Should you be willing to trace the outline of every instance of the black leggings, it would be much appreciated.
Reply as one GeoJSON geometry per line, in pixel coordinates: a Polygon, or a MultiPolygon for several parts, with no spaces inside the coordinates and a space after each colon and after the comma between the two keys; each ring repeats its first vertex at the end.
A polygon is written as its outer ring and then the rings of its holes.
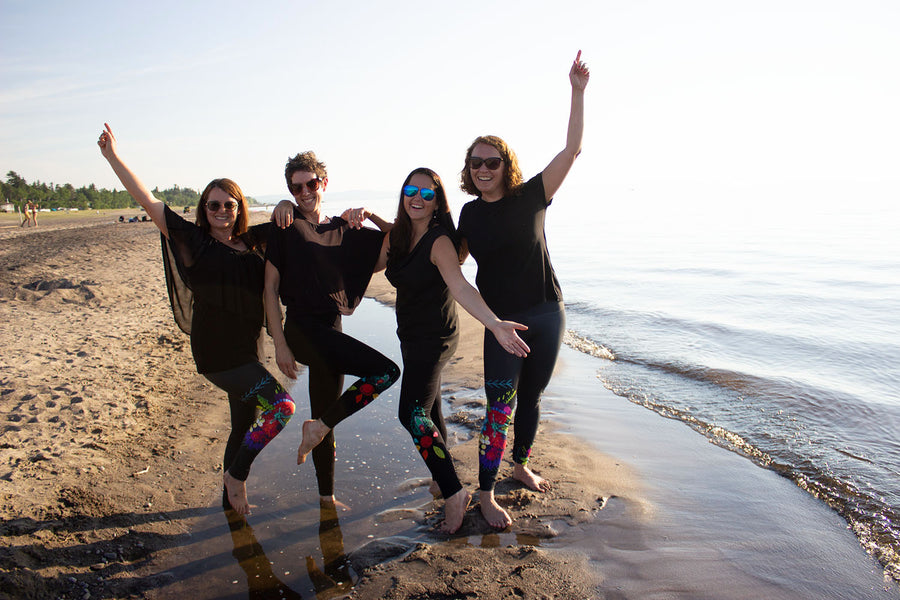
{"type": "Polygon", "coordinates": [[[294,412],[294,402],[281,385],[259,362],[243,365],[229,370],[203,374],[208,380],[228,394],[232,428],[225,449],[223,468],[236,479],[243,481],[247,479],[252,462],[263,448],[282,430],[294,412]]]}
{"type": "MultiPolygon", "coordinates": [[[[379,352],[342,332],[340,314],[326,320],[307,317],[286,320],[284,331],[286,340],[297,361],[307,365],[309,370],[309,394],[312,419],[321,419],[331,429],[343,420],[366,406],[399,378],[400,370],[396,364],[379,352]],[[344,373],[360,378],[341,394],[344,373]]],[[[334,491],[335,441],[332,430],[312,452],[320,496],[332,496],[334,491]]]]}
{"type": "Polygon", "coordinates": [[[438,485],[444,498],[448,498],[462,489],[449,452],[446,447],[446,429],[441,408],[441,373],[448,359],[438,359],[430,360],[426,357],[417,357],[404,351],[403,368],[398,414],[399,421],[411,434],[417,450],[423,458],[434,480],[438,485]]]}
{"type": "Polygon", "coordinates": [[[528,326],[528,330],[518,333],[532,350],[526,358],[517,357],[505,351],[487,329],[484,336],[484,370],[487,413],[482,429],[479,446],[479,487],[484,491],[492,490],[506,444],[509,421],[515,408],[513,460],[519,464],[527,464],[538,429],[540,414],[540,396],[550,380],[561,345],[565,327],[565,314],[563,303],[542,304],[505,318],[528,326]]]}

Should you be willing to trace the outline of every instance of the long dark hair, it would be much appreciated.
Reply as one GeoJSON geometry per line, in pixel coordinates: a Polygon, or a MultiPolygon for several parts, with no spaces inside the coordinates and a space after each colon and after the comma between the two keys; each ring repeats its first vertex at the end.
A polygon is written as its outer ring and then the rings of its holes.
{"type": "Polygon", "coordinates": [[[400,191],[397,215],[393,227],[390,232],[390,243],[388,251],[388,264],[392,263],[405,257],[409,253],[412,240],[412,223],[405,209],[403,189],[415,175],[425,175],[432,180],[436,204],[434,216],[428,228],[440,225],[447,231],[455,247],[459,250],[459,241],[451,213],[444,186],[438,174],[429,168],[419,167],[410,172],[404,181],[400,191]]]}

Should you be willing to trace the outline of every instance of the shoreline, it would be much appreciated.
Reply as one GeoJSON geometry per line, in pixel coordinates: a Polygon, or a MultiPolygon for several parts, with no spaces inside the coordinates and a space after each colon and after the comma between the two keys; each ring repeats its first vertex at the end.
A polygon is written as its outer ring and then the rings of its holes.
{"type": "MultiPolygon", "coordinates": [[[[0,408],[5,416],[0,447],[0,592],[20,597],[166,597],[193,580],[183,564],[200,564],[205,541],[224,570],[211,573],[229,585],[240,570],[233,556],[221,553],[220,535],[233,539],[220,517],[221,454],[228,429],[224,395],[195,372],[187,339],[172,322],[160,266],[158,232],[151,223],[114,223],[80,216],[79,223],[26,229],[0,232],[0,304],[6,317],[0,375],[0,408]]],[[[373,475],[346,469],[338,476],[347,493],[357,492],[373,506],[392,507],[366,515],[363,499],[348,515],[340,515],[349,557],[367,569],[349,596],[363,598],[381,589],[387,598],[428,591],[437,597],[468,568],[467,583],[474,592],[503,581],[497,593],[520,586],[527,598],[547,589],[542,579],[503,579],[498,573],[544,573],[566,568],[558,597],[603,597],[620,592],[625,597],[741,597],[741,589],[765,590],[768,598],[840,597],[838,590],[852,590],[856,597],[892,597],[897,585],[885,580],[837,515],[788,481],[706,441],[692,430],[615,396],[598,382],[594,360],[565,347],[545,400],[536,467],[557,473],[559,496],[544,498],[503,481],[503,494],[520,514],[533,514],[526,531],[498,534],[480,529],[473,502],[466,529],[460,536],[434,536],[430,529],[441,517],[440,507],[422,491],[366,490],[359,486],[388,480],[377,469],[397,463],[396,481],[428,475],[385,398],[385,447],[399,447],[399,457],[369,460],[373,475]],[[378,541],[389,528],[419,537],[400,559],[386,562],[358,554],[372,532],[378,541]],[[387,585],[399,578],[413,588],[387,585]]],[[[262,505],[247,522],[257,528],[255,540],[274,562],[287,542],[267,530],[289,521],[302,533],[319,524],[318,510],[305,511],[312,489],[291,482],[288,494],[252,479],[270,468],[284,474],[290,451],[266,448],[253,468],[250,495],[262,505]]],[[[460,309],[466,328],[457,354],[445,370],[445,393],[454,413],[453,430],[471,430],[481,419],[481,326],[460,309]]],[[[348,319],[377,348],[396,340],[392,313],[367,307],[348,319]]],[[[465,433],[451,449],[469,486],[477,461],[471,449],[476,437],[465,433]]],[[[295,451],[307,400],[297,393],[298,414],[276,441],[295,451]]],[[[361,419],[340,433],[351,460],[355,431],[367,431],[374,423],[361,419]]],[[[366,295],[384,304],[393,291],[379,274],[366,295]]],[[[276,373],[270,340],[266,342],[267,367],[276,373]]],[[[300,480],[310,477],[309,469],[290,474],[300,480]]],[[[202,588],[187,588],[200,599],[202,588]]]]}

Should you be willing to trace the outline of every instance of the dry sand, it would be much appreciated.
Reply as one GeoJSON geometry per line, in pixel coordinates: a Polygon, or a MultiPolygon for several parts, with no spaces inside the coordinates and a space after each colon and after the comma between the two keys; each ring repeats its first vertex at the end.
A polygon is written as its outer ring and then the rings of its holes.
{"type": "MultiPolygon", "coordinates": [[[[159,233],[151,223],[115,223],[118,215],[132,216],[135,210],[39,219],[39,228],[19,229],[13,215],[0,215],[0,313],[2,317],[0,379],[0,598],[139,598],[164,594],[163,573],[198,515],[219,502],[221,479],[220,457],[228,431],[225,395],[196,374],[187,337],[175,327],[169,311],[159,257],[159,233]]],[[[584,556],[520,544],[505,548],[463,547],[453,541],[472,533],[490,531],[473,506],[458,537],[438,537],[396,560],[381,564],[378,553],[353,552],[361,578],[351,598],[546,598],[583,598],[596,596],[597,584],[584,556]]],[[[574,453],[565,435],[542,430],[539,442],[545,451],[534,469],[557,484],[549,494],[537,494],[511,482],[504,470],[496,493],[516,520],[511,530],[529,540],[556,536],[555,523],[577,524],[597,518],[612,497],[617,501],[622,519],[640,519],[644,508],[638,483],[623,464],[596,453],[574,453]]],[[[467,318],[461,348],[444,375],[449,388],[480,387],[480,326],[467,318]]],[[[474,490],[475,441],[452,448],[467,486],[474,490]]],[[[370,291],[381,300],[390,300],[390,289],[382,278],[376,278],[370,291]]],[[[479,408],[460,406],[460,413],[477,422],[479,408]]],[[[276,373],[270,341],[266,349],[270,370],[276,373]]],[[[425,517],[437,523],[440,513],[425,517]]]]}

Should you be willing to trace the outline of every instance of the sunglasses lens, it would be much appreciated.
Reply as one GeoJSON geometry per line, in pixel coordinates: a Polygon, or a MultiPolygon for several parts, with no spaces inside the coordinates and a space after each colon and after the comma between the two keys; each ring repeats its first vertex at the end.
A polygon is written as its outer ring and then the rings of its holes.
{"type": "Polygon", "coordinates": [[[411,197],[415,196],[419,189],[418,187],[410,185],[406,185],[403,189],[403,194],[407,197],[411,197]]]}
{"type": "Polygon", "coordinates": [[[432,201],[435,197],[435,191],[431,189],[425,188],[420,189],[420,195],[424,201],[432,201]]]}
{"type": "Polygon", "coordinates": [[[479,169],[483,164],[490,170],[494,170],[498,169],[502,162],[502,158],[496,157],[491,157],[486,159],[472,156],[469,160],[469,165],[471,169],[475,170],[479,169]]]}
{"type": "Polygon", "coordinates": [[[311,192],[315,191],[319,189],[320,180],[317,178],[304,183],[292,183],[289,187],[290,192],[295,195],[299,194],[304,190],[304,186],[311,192]]]}
{"type": "Polygon", "coordinates": [[[211,201],[206,204],[207,209],[212,212],[216,212],[224,206],[225,210],[231,212],[235,211],[239,205],[233,201],[226,201],[224,204],[218,201],[211,201]]]}

